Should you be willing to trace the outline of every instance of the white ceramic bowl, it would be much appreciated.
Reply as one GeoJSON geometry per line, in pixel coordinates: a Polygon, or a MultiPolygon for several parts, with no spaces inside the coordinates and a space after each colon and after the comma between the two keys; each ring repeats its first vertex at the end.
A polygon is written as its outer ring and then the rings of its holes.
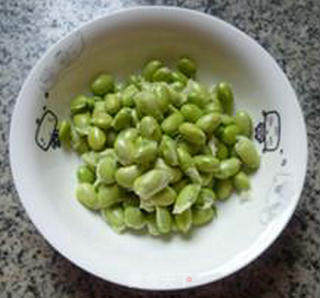
{"type": "Polygon", "coordinates": [[[164,7],[144,7],[125,10],[94,20],[68,35],[51,48],[32,70],[21,91],[13,114],[10,139],[10,154],[13,176],[22,202],[34,224],[55,249],[80,267],[106,280],[130,287],[160,290],[186,288],[218,280],[242,268],[262,253],[275,239],[284,228],[294,211],[302,189],[306,170],[307,154],[306,132],[303,117],[295,94],[286,77],[269,54],[252,39],[232,26],[216,18],[190,10],[164,7]],[[185,238],[178,235],[166,240],[126,233],[122,235],[115,234],[101,217],[85,209],[74,199],[75,170],[80,161],[75,155],[69,154],[57,147],[56,130],[57,119],[68,117],[68,101],[78,93],[87,92],[89,83],[95,75],[102,71],[110,72],[120,78],[140,70],[145,61],[153,57],[159,58],[170,64],[185,53],[194,58],[198,64],[200,81],[210,84],[223,80],[231,82],[234,87],[237,108],[243,108],[250,111],[255,121],[257,144],[262,155],[262,166],[253,178],[251,198],[244,202],[235,195],[229,200],[218,207],[219,214],[218,219],[202,228],[195,229],[191,237],[185,238]]]}

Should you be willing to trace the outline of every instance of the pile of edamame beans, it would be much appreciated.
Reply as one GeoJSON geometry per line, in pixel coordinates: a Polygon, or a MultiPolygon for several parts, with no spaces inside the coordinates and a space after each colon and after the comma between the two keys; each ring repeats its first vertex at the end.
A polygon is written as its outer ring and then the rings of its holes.
{"type": "Polygon", "coordinates": [[[234,190],[239,193],[250,190],[249,175],[258,169],[260,162],[259,154],[251,139],[252,131],[252,120],[246,111],[237,111],[234,115],[234,95],[229,83],[222,82],[208,88],[196,81],[196,64],[192,59],[184,57],[177,61],[176,70],[170,69],[160,61],[154,60],[147,63],[140,74],[130,76],[125,83],[116,82],[111,74],[100,74],[91,85],[92,95],[79,95],[70,102],[71,119],[59,122],[59,138],[64,147],[71,149],[81,155],[83,163],[77,170],[78,185],[76,191],[77,200],[90,210],[99,211],[114,231],[120,233],[127,229],[141,230],[146,231],[155,236],[175,232],[188,233],[193,226],[202,226],[217,216],[216,202],[228,199],[234,190]]]}

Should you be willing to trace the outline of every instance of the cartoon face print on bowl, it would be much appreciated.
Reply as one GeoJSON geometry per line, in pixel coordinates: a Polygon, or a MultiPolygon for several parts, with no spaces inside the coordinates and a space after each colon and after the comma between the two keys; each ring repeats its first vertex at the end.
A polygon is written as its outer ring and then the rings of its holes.
{"type": "Polygon", "coordinates": [[[281,120],[280,115],[277,111],[273,110],[274,111],[262,111],[263,121],[258,124],[255,129],[255,138],[259,143],[263,143],[264,147],[263,148],[263,152],[272,152],[277,150],[279,146],[281,137],[281,120]]]}
{"type": "Polygon", "coordinates": [[[58,123],[58,119],[54,112],[43,107],[43,114],[40,118],[36,119],[36,124],[35,141],[37,146],[44,151],[48,151],[49,149],[50,148],[55,149],[60,147],[60,142],[58,138],[58,132],[57,127],[58,123]]]}
{"type": "MultiPolygon", "coordinates": [[[[54,65],[53,67],[45,67],[41,69],[37,78],[39,88],[44,94],[45,101],[48,101],[50,90],[55,86],[59,79],[59,74],[65,69],[72,67],[72,65],[81,55],[85,46],[84,38],[82,32],[79,30],[70,35],[65,42],[57,49],[51,52],[49,57],[52,61],[51,66],[54,65]]],[[[57,128],[58,122],[58,118],[54,111],[50,110],[45,106],[43,108],[43,113],[36,121],[35,143],[42,151],[48,151],[50,148],[55,149],[60,147],[60,142],[58,139],[58,133],[57,128]]]]}

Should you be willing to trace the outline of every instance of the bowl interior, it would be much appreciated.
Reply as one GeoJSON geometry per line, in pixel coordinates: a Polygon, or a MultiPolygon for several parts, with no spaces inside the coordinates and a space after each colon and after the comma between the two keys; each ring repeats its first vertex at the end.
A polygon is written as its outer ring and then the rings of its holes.
{"type": "Polygon", "coordinates": [[[219,279],[241,268],[261,253],[277,236],[290,218],[298,200],[303,183],[306,165],[306,138],[303,120],[295,95],[286,78],[271,57],[250,38],[222,21],[197,13],[185,10],[158,8],[143,8],[129,10],[99,19],[72,33],[52,48],[36,66],[24,86],[17,104],[12,123],[10,146],[13,174],[22,201],[34,223],[54,247],[79,266],[105,279],[128,286],[149,289],[170,289],[194,286],[219,279]],[[171,65],[182,55],[188,55],[194,58],[198,65],[198,80],[210,85],[222,80],[229,81],[234,87],[236,108],[249,110],[255,122],[257,145],[262,155],[262,167],[252,178],[252,189],[249,200],[243,201],[236,195],[224,203],[218,205],[218,219],[204,227],[195,230],[187,237],[176,235],[170,238],[157,239],[150,236],[127,233],[116,235],[99,215],[85,209],[75,200],[74,191],[76,183],[75,170],[80,161],[78,157],[57,147],[55,128],[57,119],[68,117],[70,99],[75,95],[88,92],[91,80],[100,72],[110,72],[120,79],[140,70],[143,64],[150,58],[159,58],[171,65]]]}

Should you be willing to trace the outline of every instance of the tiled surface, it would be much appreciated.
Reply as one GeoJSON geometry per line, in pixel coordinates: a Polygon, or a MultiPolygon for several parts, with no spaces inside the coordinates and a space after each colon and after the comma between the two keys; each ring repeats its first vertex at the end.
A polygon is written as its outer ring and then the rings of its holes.
{"type": "Polygon", "coordinates": [[[0,297],[156,297],[235,297],[240,298],[261,297],[265,298],[290,297],[320,298],[320,102],[320,2],[316,0],[272,0],[268,1],[248,0],[222,0],[218,1],[202,0],[134,0],[101,0],[0,0],[0,208],[0,297]],[[295,215],[281,236],[266,253],[246,268],[221,282],[183,292],[155,293],[129,290],[107,283],[88,274],[73,265],[52,249],[37,231],[26,215],[14,188],[8,160],[8,139],[10,118],[19,89],[31,68],[48,47],[75,27],[98,16],[123,7],[148,4],[183,6],[205,12],[219,17],[234,25],[256,39],[278,62],[289,78],[298,95],[306,119],[309,139],[309,164],[307,177],[302,197],[295,215]]]}

